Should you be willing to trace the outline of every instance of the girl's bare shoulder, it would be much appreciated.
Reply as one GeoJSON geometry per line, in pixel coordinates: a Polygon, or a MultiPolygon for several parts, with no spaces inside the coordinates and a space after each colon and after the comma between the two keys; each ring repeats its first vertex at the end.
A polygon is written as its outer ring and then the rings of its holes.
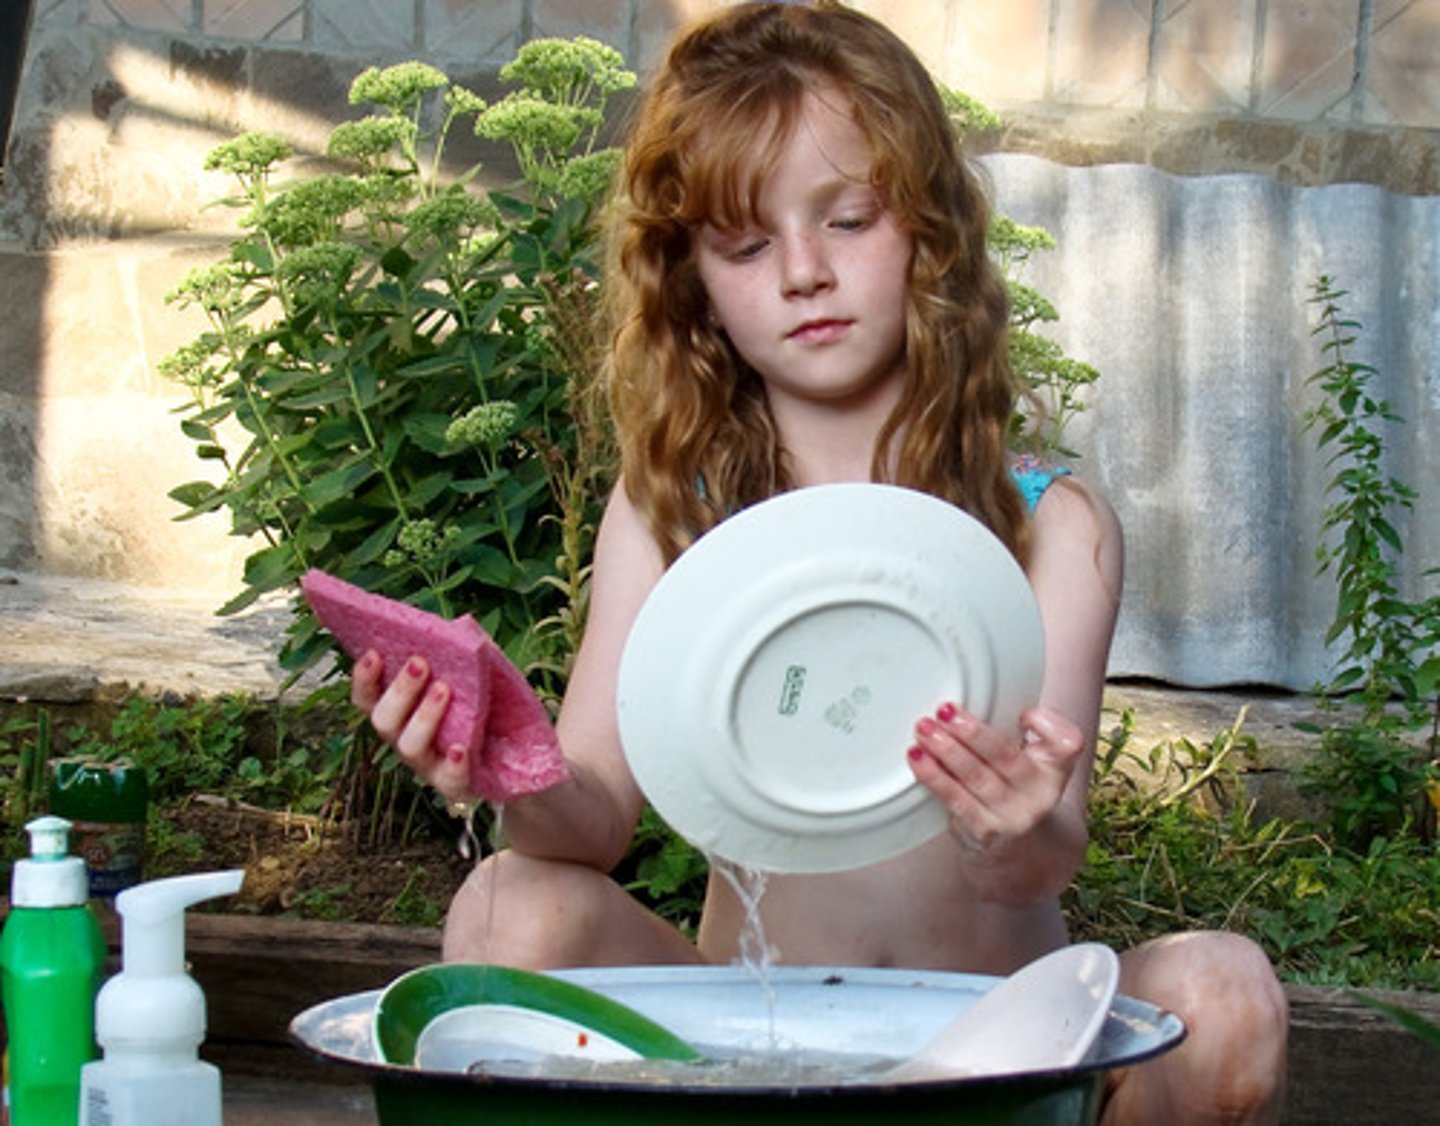
{"type": "Polygon", "coordinates": [[[1108,498],[1095,484],[1078,475],[1071,474],[1057,479],[1040,500],[1033,515],[1032,570],[1064,570],[1083,560],[1097,565],[1107,585],[1118,592],[1123,569],[1124,537],[1122,525],[1108,498]]]}

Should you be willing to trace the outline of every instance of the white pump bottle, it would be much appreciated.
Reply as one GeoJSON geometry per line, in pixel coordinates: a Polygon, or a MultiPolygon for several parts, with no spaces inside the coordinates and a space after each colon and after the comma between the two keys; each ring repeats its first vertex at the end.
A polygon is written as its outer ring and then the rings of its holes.
{"type": "Polygon", "coordinates": [[[104,1057],[81,1069],[80,1126],[220,1126],[222,1118],[219,1069],[197,1057],[206,1029],[205,997],[199,985],[187,974],[184,956],[184,910],[197,902],[238,892],[245,873],[241,869],[159,879],[127,889],[117,896],[116,907],[122,917],[122,970],[103,985],[97,999],[95,1029],[104,1057]]]}

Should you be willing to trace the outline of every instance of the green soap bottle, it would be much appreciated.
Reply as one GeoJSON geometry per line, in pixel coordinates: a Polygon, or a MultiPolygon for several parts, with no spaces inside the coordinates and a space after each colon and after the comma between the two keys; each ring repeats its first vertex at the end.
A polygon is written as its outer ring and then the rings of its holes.
{"type": "Polygon", "coordinates": [[[88,878],[82,859],[67,855],[68,821],[50,815],[28,823],[32,856],[14,863],[10,910],[0,937],[0,986],[8,1037],[5,1097],[11,1126],[70,1126],[78,1122],[81,1067],[97,1055],[94,1031],[95,1002],[108,951],[97,921],[87,906],[88,878]]]}

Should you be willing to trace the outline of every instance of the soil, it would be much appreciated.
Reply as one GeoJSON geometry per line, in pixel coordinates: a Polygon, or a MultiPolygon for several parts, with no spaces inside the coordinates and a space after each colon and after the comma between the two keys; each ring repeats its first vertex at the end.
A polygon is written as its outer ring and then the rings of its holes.
{"type": "Polygon", "coordinates": [[[204,797],[162,813],[172,829],[202,843],[203,857],[184,867],[194,871],[241,867],[247,872],[240,893],[215,906],[228,912],[409,925],[438,925],[452,896],[474,864],[459,853],[459,822],[454,844],[433,840],[410,845],[370,847],[351,827],[328,825],[316,818],[284,814],[204,797]]]}

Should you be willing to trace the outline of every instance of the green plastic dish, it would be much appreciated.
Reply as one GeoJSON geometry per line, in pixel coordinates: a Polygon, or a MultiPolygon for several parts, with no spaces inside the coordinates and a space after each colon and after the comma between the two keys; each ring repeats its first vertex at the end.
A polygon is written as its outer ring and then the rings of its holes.
{"type": "Polygon", "coordinates": [[[701,1054],[691,1045],[639,1013],[599,993],[547,975],[502,966],[448,963],[418,968],[399,977],[382,992],[375,1009],[373,1035],[377,1056],[388,1063],[413,1067],[422,1034],[431,1023],[464,1009],[492,1006],[497,1017],[517,1009],[558,1019],[621,1045],[641,1058],[683,1061],[699,1060],[701,1054]]]}

